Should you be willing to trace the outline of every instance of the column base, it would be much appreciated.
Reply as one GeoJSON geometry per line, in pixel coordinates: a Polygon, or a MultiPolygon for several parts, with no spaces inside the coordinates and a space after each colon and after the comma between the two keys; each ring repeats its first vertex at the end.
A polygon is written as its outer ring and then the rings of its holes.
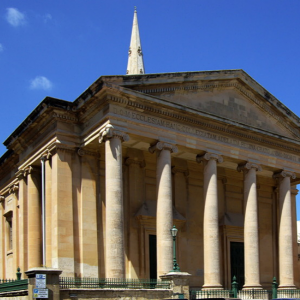
{"type": "Polygon", "coordinates": [[[203,291],[208,290],[222,290],[224,289],[222,285],[220,284],[216,284],[212,285],[208,284],[206,284],[202,286],[202,289],[203,291]]]}
{"type": "Polygon", "coordinates": [[[242,290],[246,290],[244,291],[256,289],[261,290],[263,289],[261,285],[259,284],[247,284],[249,285],[244,285],[242,290]]]}
{"type": "Polygon", "coordinates": [[[283,290],[292,289],[296,289],[296,286],[294,285],[285,284],[287,285],[282,284],[284,285],[279,285],[278,288],[278,290],[283,290]]]}

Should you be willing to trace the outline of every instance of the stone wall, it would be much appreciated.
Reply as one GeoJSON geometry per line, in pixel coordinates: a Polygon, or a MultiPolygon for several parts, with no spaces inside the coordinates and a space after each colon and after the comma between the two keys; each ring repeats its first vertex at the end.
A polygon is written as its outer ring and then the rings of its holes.
{"type": "Polygon", "coordinates": [[[122,299],[142,300],[147,299],[151,300],[172,299],[172,290],[159,290],[145,289],[137,290],[119,289],[115,290],[105,289],[95,289],[97,290],[89,289],[70,289],[66,290],[60,290],[60,300],[70,300],[77,299],[75,300],[86,299],[114,299],[118,300],[122,299]]]}

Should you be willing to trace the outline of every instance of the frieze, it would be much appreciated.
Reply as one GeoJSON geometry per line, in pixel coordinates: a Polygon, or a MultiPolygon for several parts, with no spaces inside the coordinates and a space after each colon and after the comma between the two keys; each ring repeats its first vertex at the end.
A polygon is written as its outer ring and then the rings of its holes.
{"type": "MultiPolygon", "coordinates": [[[[195,124],[200,126],[203,127],[209,128],[224,132],[244,138],[254,140],[254,141],[268,144],[272,146],[284,148],[284,149],[297,152],[300,152],[300,149],[287,146],[283,144],[281,144],[274,142],[268,141],[258,137],[248,135],[248,134],[243,133],[234,131],[227,128],[211,124],[206,123],[189,117],[185,117],[181,115],[174,113],[151,107],[142,105],[132,101],[128,101],[127,105],[132,107],[141,109],[145,111],[150,111],[150,112],[159,114],[173,118],[189,123],[195,124]]],[[[126,113],[127,109],[124,109],[124,112],[126,113]]],[[[120,115],[124,115],[126,116],[124,113],[120,115]]],[[[142,118],[141,121],[143,121],[142,118]]]]}
{"type": "MultiPolygon", "coordinates": [[[[151,124],[162,127],[177,131],[183,133],[205,138],[213,141],[217,141],[222,142],[226,144],[233,145],[237,147],[247,149],[253,151],[259,152],[281,158],[287,159],[296,162],[300,162],[300,157],[298,156],[263,146],[243,141],[233,138],[214,133],[201,129],[182,124],[172,121],[148,115],[141,112],[137,112],[117,107],[113,107],[113,113],[117,115],[123,116],[136,121],[151,124]]],[[[280,147],[291,151],[300,152],[300,149],[290,147],[285,145],[272,142],[256,137],[224,128],[224,127],[210,125],[205,127],[207,127],[219,130],[239,137],[258,142],[263,143],[276,147],[280,147]]],[[[191,123],[198,125],[205,125],[203,122],[189,119],[193,122],[191,123]]],[[[182,118],[184,119],[188,119],[190,118],[182,118]]]]}

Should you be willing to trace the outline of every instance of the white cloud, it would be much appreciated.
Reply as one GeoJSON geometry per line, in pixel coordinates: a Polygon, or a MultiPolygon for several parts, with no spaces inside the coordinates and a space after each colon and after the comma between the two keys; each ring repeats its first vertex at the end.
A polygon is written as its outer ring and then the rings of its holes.
{"type": "Polygon", "coordinates": [[[3,45],[0,43],[0,51],[1,53],[4,49],[3,45]]]}
{"type": "Polygon", "coordinates": [[[37,89],[50,90],[52,87],[53,86],[50,80],[43,76],[38,76],[31,80],[30,84],[30,88],[33,89],[37,89]]]}
{"type": "Polygon", "coordinates": [[[26,23],[25,19],[25,15],[18,10],[19,9],[13,8],[7,8],[6,21],[7,19],[8,23],[15,27],[22,25],[23,25],[26,23]]]}
{"type": "Polygon", "coordinates": [[[46,23],[51,20],[52,20],[52,15],[51,14],[47,14],[43,16],[44,23],[46,23]]]}

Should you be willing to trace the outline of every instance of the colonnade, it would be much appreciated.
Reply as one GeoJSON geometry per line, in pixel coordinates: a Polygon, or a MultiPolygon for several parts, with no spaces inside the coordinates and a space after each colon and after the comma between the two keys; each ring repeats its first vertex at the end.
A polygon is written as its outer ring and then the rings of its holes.
{"type": "MultiPolygon", "coordinates": [[[[129,136],[125,133],[114,129],[112,125],[107,125],[100,133],[99,143],[105,143],[105,196],[106,200],[105,247],[105,269],[107,278],[122,278],[126,276],[125,263],[125,249],[123,199],[122,142],[129,140],[129,136]]],[[[223,162],[223,157],[218,153],[207,152],[203,155],[196,156],[196,162],[204,164],[204,180],[203,184],[204,200],[203,232],[204,258],[204,282],[203,289],[222,289],[221,277],[218,208],[217,164],[223,162]]],[[[157,276],[170,272],[173,267],[172,246],[172,239],[170,231],[173,225],[172,186],[171,161],[171,154],[178,151],[175,145],[162,141],[158,141],[148,149],[152,153],[156,153],[157,157],[156,177],[157,181],[157,209],[156,222],[157,244],[157,276]]],[[[261,166],[251,161],[237,166],[237,170],[243,172],[244,182],[244,225],[245,289],[255,288],[260,290],[259,245],[258,209],[257,190],[257,172],[262,170],[261,166]]],[[[281,288],[294,288],[293,259],[292,214],[291,189],[291,179],[296,178],[294,173],[283,170],[273,176],[278,181],[279,193],[279,279],[281,288]]],[[[39,247],[41,236],[40,225],[35,217],[40,215],[38,186],[40,185],[33,173],[33,169],[30,167],[25,170],[24,174],[27,178],[27,192],[28,208],[30,208],[30,217],[28,214],[28,242],[19,244],[28,247],[28,262],[25,266],[29,268],[39,266],[41,262],[41,253],[39,247]]],[[[46,258],[50,263],[50,257],[46,258]]],[[[47,245],[52,241],[47,241],[47,245]]]]}
{"type": "MultiPolygon", "coordinates": [[[[114,130],[111,124],[100,133],[100,142],[105,141],[106,185],[106,277],[121,277],[125,275],[124,251],[124,233],[122,197],[122,141],[128,139],[127,135],[114,130]]],[[[222,289],[221,278],[219,234],[218,205],[217,170],[217,164],[223,161],[223,157],[216,153],[207,153],[202,156],[197,156],[196,161],[204,163],[204,217],[203,221],[204,265],[204,289],[222,289]]],[[[158,276],[172,271],[172,239],[169,231],[173,224],[172,203],[171,152],[177,152],[177,146],[160,141],[150,147],[149,151],[157,154],[157,214],[156,218],[157,246],[157,270],[158,276]]],[[[255,163],[249,162],[237,167],[237,171],[243,171],[244,177],[244,214],[245,280],[244,289],[261,288],[259,262],[259,244],[258,211],[256,177],[256,173],[261,170],[261,166],[255,163]]],[[[278,179],[280,211],[279,240],[280,288],[294,288],[292,237],[291,178],[296,178],[294,173],[283,171],[273,175],[278,179]]]]}

